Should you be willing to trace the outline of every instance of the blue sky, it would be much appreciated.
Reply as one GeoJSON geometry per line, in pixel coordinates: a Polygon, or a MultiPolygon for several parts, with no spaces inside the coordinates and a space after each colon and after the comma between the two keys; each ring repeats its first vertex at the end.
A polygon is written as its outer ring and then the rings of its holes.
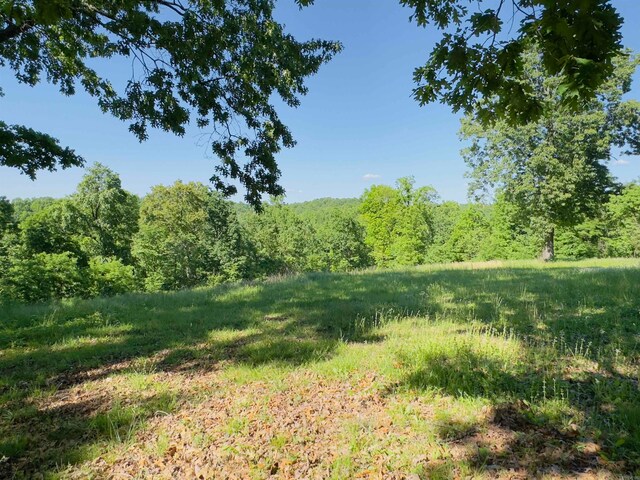
{"type": "MultiPolygon", "coordinates": [[[[298,109],[280,109],[281,117],[292,130],[298,145],[278,156],[288,203],[322,197],[356,197],[373,183],[392,183],[400,176],[415,175],[418,185],[433,185],[444,200],[466,201],[465,164],[460,157],[461,144],[458,139],[459,115],[452,114],[448,107],[437,104],[420,107],[411,97],[413,68],[424,62],[438,35],[432,28],[423,29],[407,21],[411,12],[394,0],[316,0],[316,5],[299,11],[292,0],[279,0],[277,16],[297,38],[303,39],[315,37],[342,41],[345,50],[308,81],[310,91],[298,109]]],[[[54,87],[44,84],[31,88],[17,83],[7,69],[0,71],[0,83],[6,94],[0,101],[3,122],[24,124],[50,133],[85,157],[88,163],[101,162],[120,174],[124,187],[142,196],[155,184],[171,184],[176,180],[209,182],[216,160],[208,155],[203,133],[194,128],[181,138],[157,131],[141,144],[128,132],[126,124],[101,113],[93,99],[82,92],[70,98],[60,95],[54,87]]],[[[34,182],[12,169],[0,167],[0,194],[8,197],[63,196],[72,193],[84,172],[78,168],[52,173],[41,173],[34,182]]],[[[615,0],[614,4],[625,18],[624,45],[640,53],[640,0],[615,0]]],[[[640,158],[619,158],[611,167],[612,171],[622,182],[640,178],[640,158]]],[[[110,71],[116,79],[124,79],[130,71],[130,61],[110,63],[110,71]]],[[[640,99],[640,74],[636,74],[632,97],[640,99]]]]}

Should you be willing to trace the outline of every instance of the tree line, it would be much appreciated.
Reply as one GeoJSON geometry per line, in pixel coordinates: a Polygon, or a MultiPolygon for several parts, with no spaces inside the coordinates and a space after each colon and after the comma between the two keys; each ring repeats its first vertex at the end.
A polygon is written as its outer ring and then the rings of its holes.
{"type": "MultiPolygon", "coordinates": [[[[245,204],[231,202],[203,184],[177,182],[170,186],[156,186],[142,199],[122,188],[119,175],[98,163],[89,169],[73,194],[65,198],[0,199],[0,298],[4,301],[32,302],[64,297],[110,295],[129,292],[173,290],[301,272],[325,271],[340,272],[370,267],[388,267],[474,260],[535,258],[544,244],[544,231],[534,222],[523,223],[518,206],[499,194],[492,204],[441,201],[433,187],[416,187],[412,177],[400,178],[394,186],[376,185],[366,190],[359,199],[323,199],[288,205],[280,198],[272,198],[259,213],[245,204]]],[[[556,254],[565,258],[620,256],[640,257],[640,183],[631,183],[613,192],[594,215],[577,224],[558,228],[556,235],[556,254]]]]}

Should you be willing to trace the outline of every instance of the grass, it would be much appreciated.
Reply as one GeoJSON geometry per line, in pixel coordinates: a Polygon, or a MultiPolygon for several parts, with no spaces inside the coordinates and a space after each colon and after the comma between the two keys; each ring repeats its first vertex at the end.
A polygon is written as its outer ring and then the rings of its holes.
{"type": "Polygon", "coordinates": [[[375,478],[486,478],[520,476],[572,477],[585,471],[603,477],[640,476],[640,262],[631,260],[592,260],[576,262],[499,262],[459,264],[345,274],[315,274],[171,293],[125,295],[109,299],[67,300],[48,304],[2,306],[0,327],[0,478],[85,478],[118,474],[152,478],[266,477],[375,478]]]}

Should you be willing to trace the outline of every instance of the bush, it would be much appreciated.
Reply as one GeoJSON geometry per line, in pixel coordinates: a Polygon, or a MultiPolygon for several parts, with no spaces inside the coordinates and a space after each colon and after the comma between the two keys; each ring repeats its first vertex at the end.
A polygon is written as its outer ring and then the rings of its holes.
{"type": "Polygon", "coordinates": [[[574,259],[591,258],[602,256],[599,246],[600,240],[604,235],[600,228],[600,224],[594,220],[589,220],[573,227],[559,230],[556,236],[555,247],[555,253],[558,258],[574,259]]]}
{"type": "Polygon", "coordinates": [[[134,291],[138,288],[133,267],[123,264],[119,259],[111,258],[94,257],[90,259],[89,266],[89,283],[87,289],[87,294],[91,296],[109,296],[134,291]]]}
{"type": "Polygon", "coordinates": [[[69,252],[51,254],[41,253],[26,257],[14,257],[6,260],[8,268],[5,275],[0,281],[0,293],[4,299],[16,300],[23,302],[45,301],[54,298],[62,298],[80,295],[84,292],[83,277],[78,266],[78,259],[69,252]]]}

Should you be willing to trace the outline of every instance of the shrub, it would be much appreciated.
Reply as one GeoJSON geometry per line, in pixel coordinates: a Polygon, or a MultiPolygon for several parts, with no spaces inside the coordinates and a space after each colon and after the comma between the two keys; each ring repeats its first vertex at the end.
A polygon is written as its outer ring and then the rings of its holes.
{"type": "Polygon", "coordinates": [[[25,302],[45,301],[54,298],[62,298],[80,295],[84,292],[83,277],[78,266],[78,259],[69,252],[62,253],[41,253],[26,257],[13,257],[6,261],[8,268],[5,275],[0,281],[0,291],[3,298],[25,302]]]}
{"type": "Polygon", "coordinates": [[[128,265],[124,265],[120,260],[113,257],[109,258],[95,257],[90,259],[89,264],[89,284],[87,288],[88,295],[93,296],[111,296],[137,290],[137,284],[133,267],[128,265]]]}

